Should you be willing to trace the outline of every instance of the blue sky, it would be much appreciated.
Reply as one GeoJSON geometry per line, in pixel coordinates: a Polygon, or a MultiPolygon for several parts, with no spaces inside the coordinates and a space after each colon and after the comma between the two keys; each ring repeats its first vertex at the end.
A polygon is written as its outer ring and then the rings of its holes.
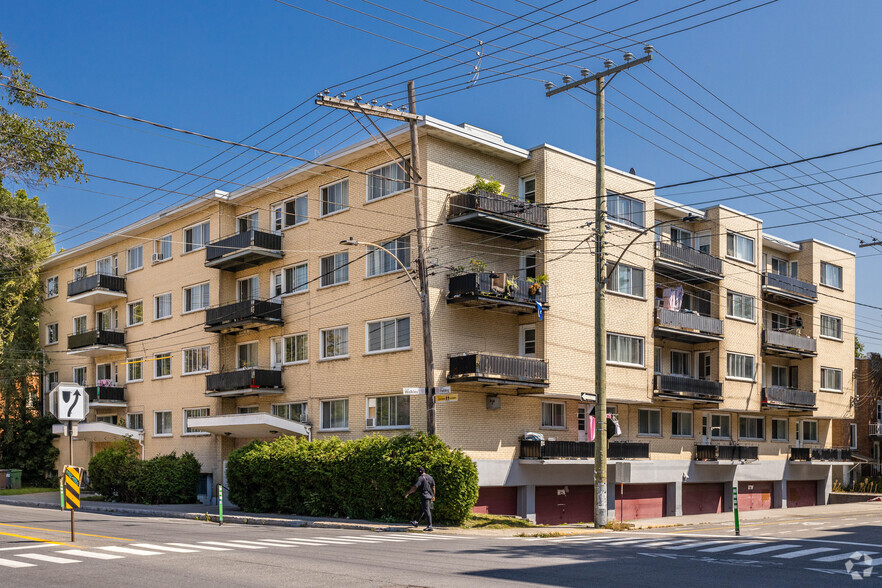
{"type": "MultiPolygon", "coordinates": [[[[373,0],[243,0],[68,3],[32,0],[4,5],[0,31],[37,85],[49,94],[178,127],[309,157],[365,135],[342,113],[318,110],[308,99],[323,88],[401,104],[407,78],[416,77],[419,111],[456,123],[467,122],[501,133],[508,141],[527,148],[544,142],[594,157],[594,112],[568,95],[545,99],[543,81],[578,75],[580,66],[599,71],[605,56],[621,64],[622,48],[642,56],[641,42],[649,38],[659,53],[651,65],[617,77],[608,92],[607,164],[636,172],[663,185],[786,161],[879,141],[882,79],[875,64],[882,2],[861,0],[832,4],[818,0],[782,0],[684,32],[680,29],[763,4],[765,0],[594,0],[377,1],[373,0]],[[478,82],[467,90],[477,58],[478,40],[484,43],[478,82]],[[409,59],[408,63],[347,84],[343,82],[409,59]],[[652,30],[645,30],[692,14],[696,16],[652,30]],[[303,12],[319,12],[337,23],[303,12]]],[[[205,179],[83,153],[88,173],[130,183],[94,178],[82,186],[54,186],[42,192],[62,247],[69,247],[193,195],[250,183],[291,163],[238,150],[224,153],[221,145],[55,103],[47,114],[76,123],[70,139],[77,147],[177,170],[197,170],[205,179]]],[[[882,236],[882,198],[863,197],[881,191],[878,176],[842,179],[882,169],[882,149],[873,149],[782,170],[749,176],[732,181],[739,189],[715,182],[658,192],[681,202],[698,203],[785,187],[793,190],[729,201],[732,207],[763,216],[767,227],[802,222],[768,231],[791,240],[815,237],[858,252],[857,301],[881,307],[880,248],[858,248],[859,240],[882,236]],[[848,205],[828,202],[855,197],[848,205]],[[822,181],[810,190],[798,185],[822,181]]],[[[857,331],[870,350],[882,350],[882,316],[878,310],[859,307],[857,331]]],[[[574,94],[589,105],[593,96],[574,94]]]]}

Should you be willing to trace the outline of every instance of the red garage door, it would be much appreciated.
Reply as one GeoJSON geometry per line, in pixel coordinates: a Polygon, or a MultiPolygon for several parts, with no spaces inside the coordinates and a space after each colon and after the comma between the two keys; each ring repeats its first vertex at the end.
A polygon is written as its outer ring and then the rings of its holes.
{"type": "Polygon", "coordinates": [[[666,516],[666,497],[667,493],[665,484],[634,484],[630,485],[624,485],[624,491],[621,485],[616,485],[616,515],[618,519],[630,520],[646,518],[656,518],[666,516]]]}
{"type": "Polygon", "coordinates": [[[772,508],[773,498],[773,483],[770,481],[753,481],[749,482],[739,482],[738,489],[738,502],[739,510],[743,511],[760,510],[767,510],[772,508]]]}
{"type": "Polygon", "coordinates": [[[535,497],[537,524],[561,524],[568,523],[593,522],[594,518],[593,508],[594,504],[594,494],[592,485],[567,486],[537,486],[535,497]]]}
{"type": "Polygon", "coordinates": [[[817,506],[817,481],[812,480],[810,481],[787,481],[786,485],[787,489],[787,507],[810,506],[817,506]]]}
{"type": "Polygon", "coordinates": [[[477,502],[473,509],[473,513],[485,514],[508,515],[517,515],[517,487],[512,486],[508,487],[486,487],[479,487],[479,494],[477,502]]]}
{"type": "Polygon", "coordinates": [[[724,485],[723,483],[691,483],[682,485],[682,514],[687,515],[709,513],[718,513],[722,512],[724,485]]]}

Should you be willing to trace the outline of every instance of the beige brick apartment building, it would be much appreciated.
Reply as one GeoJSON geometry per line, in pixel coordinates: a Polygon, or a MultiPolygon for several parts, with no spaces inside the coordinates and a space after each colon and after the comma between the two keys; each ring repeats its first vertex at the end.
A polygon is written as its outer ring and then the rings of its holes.
{"type": "MultiPolygon", "coordinates": [[[[221,480],[228,452],[252,439],[293,433],[318,439],[425,430],[425,397],[401,394],[424,381],[420,299],[393,257],[370,246],[341,245],[347,238],[381,244],[409,266],[415,255],[413,194],[390,150],[370,139],[322,159],[350,171],[307,164],[236,193],[214,192],[52,257],[42,267],[48,296],[41,326],[48,359],[46,389],[62,380],[87,385],[93,408],[74,445],[74,462],[83,465],[105,442],[127,435],[139,439],[145,456],[191,450],[203,464],[205,496],[221,480]]],[[[825,502],[834,468],[850,456],[832,447],[831,419],[851,415],[855,269],[853,253],[812,239],[794,243],[764,234],[761,220],[720,205],[699,211],[655,196],[652,182],[611,168],[608,175],[611,262],[634,240],[610,279],[607,314],[609,410],[622,429],[610,446],[610,507],[626,518],[729,510],[733,486],[739,488],[741,509],[825,502]]],[[[541,522],[588,521],[593,515],[593,262],[592,237],[594,162],[546,144],[524,150],[483,129],[426,118],[419,126],[424,183],[436,385],[450,385],[458,400],[437,404],[437,434],[477,460],[481,487],[478,510],[527,516],[541,522]],[[500,181],[509,197],[461,193],[479,174],[500,181]],[[547,285],[530,283],[545,274],[547,285]]],[[[409,153],[406,127],[388,135],[402,154],[409,153]]]]}

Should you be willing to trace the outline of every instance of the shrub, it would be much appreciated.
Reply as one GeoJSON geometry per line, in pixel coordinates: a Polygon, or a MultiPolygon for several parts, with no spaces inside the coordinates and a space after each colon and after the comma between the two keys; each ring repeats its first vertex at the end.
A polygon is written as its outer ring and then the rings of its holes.
{"type": "Polygon", "coordinates": [[[0,468],[5,469],[14,468],[21,469],[23,486],[51,486],[52,472],[55,471],[55,464],[60,452],[52,443],[57,436],[52,433],[52,425],[58,421],[52,416],[37,416],[27,411],[18,418],[0,421],[0,468]]]}
{"type": "Polygon", "coordinates": [[[107,499],[123,502],[136,502],[133,485],[140,469],[141,463],[134,441],[130,439],[125,439],[113,443],[106,449],[99,452],[91,458],[88,467],[88,477],[90,488],[107,499]]]}
{"type": "Polygon", "coordinates": [[[137,502],[151,504],[180,504],[196,502],[201,466],[192,453],[186,452],[178,458],[175,453],[158,456],[147,461],[140,461],[134,441],[128,439],[114,443],[108,448],[99,452],[90,460],[88,471],[91,488],[106,498],[122,502],[137,502]]]}
{"type": "Polygon", "coordinates": [[[302,438],[284,437],[268,442],[256,441],[230,453],[227,469],[231,500],[246,511],[292,513],[311,516],[331,516],[383,520],[409,520],[418,511],[418,500],[414,497],[404,500],[403,495],[416,479],[418,467],[423,465],[436,481],[437,495],[433,517],[439,521],[458,525],[468,517],[478,497],[478,478],[475,463],[459,450],[451,450],[436,436],[406,434],[394,437],[370,436],[346,443],[334,438],[310,442],[302,438]]]}
{"type": "Polygon", "coordinates": [[[479,175],[475,175],[475,182],[471,185],[463,190],[464,193],[488,192],[490,193],[508,197],[508,193],[502,191],[502,185],[498,180],[494,180],[492,173],[487,180],[479,175]]]}

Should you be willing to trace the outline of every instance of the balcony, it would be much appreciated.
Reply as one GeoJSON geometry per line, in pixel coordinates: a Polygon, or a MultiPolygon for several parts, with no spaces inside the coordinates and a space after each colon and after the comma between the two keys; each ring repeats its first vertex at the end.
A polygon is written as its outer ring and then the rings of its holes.
{"type": "Polygon", "coordinates": [[[784,331],[767,329],[763,329],[762,340],[762,346],[764,353],[789,358],[805,358],[817,356],[817,342],[814,338],[784,331]]]}
{"type": "Polygon", "coordinates": [[[666,339],[688,343],[697,343],[722,340],[723,326],[722,320],[685,311],[679,311],[657,308],[655,315],[655,323],[654,334],[656,338],[666,339]]]}
{"type": "Polygon", "coordinates": [[[104,383],[93,386],[85,387],[85,391],[89,398],[89,405],[92,407],[122,407],[126,405],[125,392],[125,388],[121,386],[117,386],[116,383],[111,382],[109,383],[104,383]]]}
{"type": "Polygon", "coordinates": [[[816,303],[818,299],[817,294],[817,287],[813,284],[790,277],[778,274],[765,272],[762,279],[762,289],[764,297],[768,300],[787,306],[792,306],[816,303]]]}
{"type": "Polygon", "coordinates": [[[234,397],[258,395],[284,394],[281,370],[274,370],[255,368],[247,368],[239,370],[206,375],[206,397],[234,397]]]}
{"type": "Polygon", "coordinates": [[[882,437],[882,421],[871,421],[869,424],[869,436],[882,437]]]}
{"type": "Polygon", "coordinates": [[[454,194],[449,196],[447,222],[453,225],[474,230],[499,234],[515,239],[537,238],[549,233],[547,208],[538,204],[521,201],[517,199],[482,191],[469,194],[454,194]]]}
{"type": "Polygon", "coordinates": [[[657,272],[678,280],[693,283],[697,281],[719,281],[723,276],[721,259],[694,249],[667,242],[658,242],[656,246],[655,267],[657,272]]]}
{"type": "Polygon", "coordinates": [[[205,320],[205,332],[233,333],[245,330],[257,330],[268,327],[279,326],[283,324],[281,303],[267,300],[247,300],[207,309],[205,320]]]}
{"type": "Polygon", "coordinates": [[[797,389],[778,386],[763,387],[761,403],[763,408],[770,409],[777,409],[811,411],[816,410],[816,394],[811,391],[797,389]]]}
{"type": "Polygon", "coordinates": [[[665,375],[659,374],[654,377],[655,398],[707,402],[719,404],[723,401],[722,394],[722,386],[720,382],[676,375],[665,375]]]}
{"type": "Polygon", "coordinates": [[[821,448],[791,447],[790,461],[807,462],[848,462],[852,461],[852,450],[847,448],[821,448]]]}
{"type": "MultiPolygon", "coordinates": [[[[520,446],[519,459],[535,459],[539,460],[556,459],[595,459],[595,442],[546,441],[520,440],[520,446]]],[[[649,443],[625,442],[609,442],[608,447],[608,459],[615,460],[649,459],[649,443]]]]}
{"type": "Polygon", "coordinates": [[[98,273],[68,282],[67,302],[72,302],[91,305],[98,305],[126,298],[126,279],[123,277],[98,273]]]}
{"type": "Polygon", "coordinates": [[[485,272],[482,273],[471,273],[450,277],[448,285],[447,303],[470,307],[495,310],[517,314],[525,314],[536,313],[539,305],[544,309],[548,308],[547,297],[548,285],[534,284],[508,274],[485,272]]]}
{"type": "Polygon", "coordinates": [[[98,329],[68,336],[68,354],[72,355],[76,354],[91,357],[97,357],[126,352],[125,339],[125,335],[123,331],[108,330],[98,329]]]}
{"type": "Polygon", "coordinates": [[[696,445],[693,459],[698,462],[735,462],[754,461],[758,460],[758,446],[728,445],[696,445]]]}
{"type": "Polygon", "coordinates": [[[541,359],[474,352],[451,356],[447,381],[452,383],[465,382],[478,382],[486,385],[509,386],[520,388],[547,388],[549,384],[547,360],[541,359]]]}
{"type": "Polygon", "coordinates": [[[218,240],[207,245],[205,266],[227,271],[235,272],[251,268],[279,259],[283,257],[281,235],[254,230],[249,230],[218,240]]]}

